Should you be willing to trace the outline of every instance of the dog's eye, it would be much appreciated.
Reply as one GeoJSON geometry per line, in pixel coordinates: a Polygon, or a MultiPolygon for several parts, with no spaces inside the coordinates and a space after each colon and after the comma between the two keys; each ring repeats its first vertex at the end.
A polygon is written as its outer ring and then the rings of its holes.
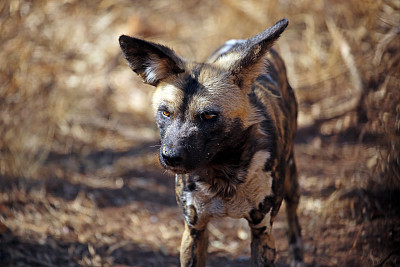
{"type": "Polygon", "coordinates": [[[205,119],[210,120],[216,117],[216,115],[214,114],[205,114],[204,117],[205,119]]]}
{"type": "Polygon", "coordinates": [[[204,120],[211,121],[217,118],[217,114],[213,113],[206,112],[201,114],[201,118],[204,120]]]}
{"type": "Polygon", "coordinates": [[[165,110],[161,112],[163,113],[162,114],[166,117],[170,117],[170,112],[165,110]]]}

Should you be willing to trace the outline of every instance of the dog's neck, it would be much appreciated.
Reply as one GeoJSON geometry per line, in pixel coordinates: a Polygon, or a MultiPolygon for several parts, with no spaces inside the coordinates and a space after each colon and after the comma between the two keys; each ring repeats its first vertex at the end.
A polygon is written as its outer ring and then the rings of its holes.
{"type": "Polygon", "coordinates": [[[257,143],[259,139],[255,138],[258,133],[257,125],[253,125],[243,132],[241,140],[233,145],[223,149],[216,154],[210,163],[206,166],[189,174],[194,180],[208,184],[210,187],[210,191],[223,198],[230,198],[236,193],[237,186],[245,182],[246,178],[246,170],[248,167],[255,152],[262,148],[262,144],[257,143]]]}

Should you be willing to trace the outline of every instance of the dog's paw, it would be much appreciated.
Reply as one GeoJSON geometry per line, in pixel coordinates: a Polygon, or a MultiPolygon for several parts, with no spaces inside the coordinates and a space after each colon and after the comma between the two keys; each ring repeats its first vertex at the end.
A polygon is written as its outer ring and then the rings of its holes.
{"type": "Polygon", "coordinates": [[[297,237],[296,241],[293,243],[289,245],[289,249],[291,257],[290,267],[304,267],[306,266],[303,261],[304,260],[303,245],[301,237],[297,237]]]}

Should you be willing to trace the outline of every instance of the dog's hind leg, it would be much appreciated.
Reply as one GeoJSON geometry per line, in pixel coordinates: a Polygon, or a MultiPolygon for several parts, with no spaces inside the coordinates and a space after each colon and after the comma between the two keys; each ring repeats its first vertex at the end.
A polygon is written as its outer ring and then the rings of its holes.
{"type": "Polygon", "coordinates": [[[288,234],[289,242],[289,248],[291,256],[291,267],[297,267],[304,266],[303,259],[303,248],[301,236],[301,229],[298,218],[297,213],[297,209],[299,204],[300,194],[296,166],[292,152],[287,165],[285,181],[284,191],[284,197],[286,205],[286,210],[289,230],[288,234]]]}

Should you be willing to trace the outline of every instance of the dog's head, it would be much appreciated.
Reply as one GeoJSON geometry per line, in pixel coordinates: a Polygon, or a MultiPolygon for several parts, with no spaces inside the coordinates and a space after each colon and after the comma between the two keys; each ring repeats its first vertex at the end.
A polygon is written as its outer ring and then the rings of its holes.
{"type": "Polygon", "coordinates": [[[178,56],[175,52],[164,46],[151,42],[123,35],[119,40],[122,51],[131,68],[135,72],[148,84],[155,86],[156,90],[153,97],[153,108],[160,132],[161,144],[159,158],[163,167],[177,173],[187,173],[199,168],[204,168],[221,160],[221,155],[228,156],[241,144],[246,137],[247,129],[261,120],[255,107],[250,104],[248,95],[251,91],[251,86],[260,73],[265,70],[265,55],[268,50],[288,25],[287,19],[282,19],[269,29],[251,38],[231,43],[222,47],[214,53],[206,63],[196,63],[187,61],[178,56]]]}

